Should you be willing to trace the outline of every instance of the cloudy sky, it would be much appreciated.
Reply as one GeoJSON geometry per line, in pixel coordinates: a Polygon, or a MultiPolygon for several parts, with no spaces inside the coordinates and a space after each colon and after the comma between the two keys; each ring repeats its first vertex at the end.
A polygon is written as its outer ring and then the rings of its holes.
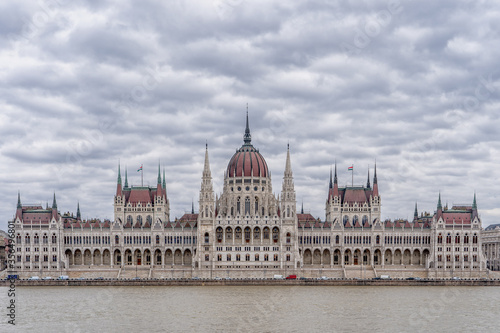
{"type": "Polygon", "coordinates": [[[159,160],[165,170],[172,217],[179,217],[197,201],[207,140],[216,192],[221,192],[223,173],[231,156],[243,142],[245,111],[248,102],[253,142],[266,159],[273,176],[273,191],[280,193],[287,145],[289,141],[298,203],[315,216],[323,219],[330,166],[337,162],[340,185],[351,184],[350,165],[354,165],[354,184],[363,184],[376,162],[383,207],[382,218],[412,218],[415,201],[422,211],[435,211],[439,191],[444,203],[471,203],[476,190],[483,226],[500,222],[499,180],[500,176],[500,5],[492,1],[454,0],[430,1],[266,1],[230,0],[186,1],[88,1],[46,0],[25,2],[7,1],[0,2],[0,228],[4,229],[15,212],[18,190],[24,204],[50,202],[55,191],[60,212],[75,212],[79,201],[83,217],[112,218],[118,164],[128,168],[129,183],[140,184],[139,165],[144,164],[144,183],[155,186],[159,160]]]}

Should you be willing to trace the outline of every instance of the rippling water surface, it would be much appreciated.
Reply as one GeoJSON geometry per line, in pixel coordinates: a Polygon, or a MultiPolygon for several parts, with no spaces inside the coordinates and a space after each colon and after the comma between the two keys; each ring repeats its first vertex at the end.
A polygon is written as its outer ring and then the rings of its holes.
{"type": "MultiPolygon", "coordinates": [[[[500,287],[363,287],[245,286],[223,286],[219,287],[17,287],[16,330],[6,323],[6,309],[2,311],[1,332],[140,332],[367,332],[468,332],[472,331],[498,332],[500,325],[500,287]]],[[[0,299],[2,310],[8,305],[7,289],[2,287],[0,299]]]]}

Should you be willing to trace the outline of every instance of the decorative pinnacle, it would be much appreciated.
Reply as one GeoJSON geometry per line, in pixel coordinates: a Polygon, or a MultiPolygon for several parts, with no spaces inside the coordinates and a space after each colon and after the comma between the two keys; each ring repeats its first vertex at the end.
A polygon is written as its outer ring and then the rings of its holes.
{"type": "Polygon", "coordinates": [[[52,209],[57,209],[57,206],[55,193],[54,191],[53,200],[52,209]]]}
{"type": "Polygon", "coordinates": [[[367,188],[370,188],[370,176],[369,167],[368,169],[368,173],[367,184],[367,188]]]}
{"type": "Polygon", "coordinates": [[[78,201],[77,208],[77,219],[81,219],[81,214],[79,204],[79,203],[78,201]]]}
{"type": "Polygon", "coordinates": [[[18,190],[18,199],[17,208],[22,208],[20,196],[20,192],[18,190]]]}
{"type": "Polygon", "coordinates": [[[158,168],[158,181],[157,179],[158,184],[161,184],[162,180],[161,179],[160,162],[159,161],[158,168]]]}
{"type": "Polygon", "coordinates": [[[121,174],[120,165],[119,163],[118,172],[118,176],[117,183],[121,185],[122,183],[121,174]]]}
{"type": "Polygon", "coordinates": [[[125,182],[124,187],[127,188],[128,186],[128,180],[127,173],[127,169],[126,167],[125,174],[125,182]]]}
{"type": "Polygon", "coordinates": [[[442,210],[441,196],[439,191],[439,195],[437,208],[438,210],[442,210]]]}
{"type": "Polygon", "coordinates": [[[329,187],[330,189],[333,188],[332,173],[332,166],[330,169],[330,176],[329,187]]]}
{"type": "Polygon", "coordinates": [[[334,179],[334,184],[338,184],[337,175],[337,164],[335,160],[335,164],[334,179]]]}
{"type": "Polygon", "coordinates": [[[415,205],[414,218],[417,219],[418,218],[418,214],[417,203],[416,201],[415,205]]]}
{"type": "Polygon", "coordinates": [[[374,174],[374,178],[373,182],[374,186],[376,184],[378,184],[377,179],[376,163],[376,162],[375,160],[374,174]]]}
{"type": "Polygon", "coordinates": [[[477,210],[476,194],[474,191],[474,196],[472,208],[473,210],[477,210]]]}
{"type": "Polygon", "coordinates": [[[249,125],[248,108],[248,103],[247,105],[246,122],[246,127],[244,137],[244,141],[245,145],[251,145],[251,137],[249,125]]]}

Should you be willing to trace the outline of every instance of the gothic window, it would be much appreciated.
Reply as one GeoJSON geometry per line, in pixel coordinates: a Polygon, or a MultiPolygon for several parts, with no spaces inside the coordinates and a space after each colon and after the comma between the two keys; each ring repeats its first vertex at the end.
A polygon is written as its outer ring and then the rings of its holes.
{"type": "Polygon", "coordinates": [[[127,216],[127,223],[131,223],[132,224],[133,223],[133,219],[131,215],[127,216]]]}
{"type": "Polygon", "coordinates": [[[47,234],[44,234],[42,238],[43,244],[48,244],[48,238],[47,234]]]}
{"type": "Polygon", "coordinates": [[[478,243],[478,238],[477,234],[474,234],[473,237],[473,243],[476,244],[478,243]]]}
{"type": "Polygon", "coordinates": [[[443,239],[441,234],[439,234],[437,239],[437,243],[440,244],[444,243],[443,242],[443,239]]]}
{"type": "Polygon", "coordinates": [[[378,234],[376,237],[376,244],[380,244],[380,237],[378,234]]]}
{"type": "Polygon", "coordinates": [[[274,254],[273,262],[274,261],[278,261],[278,254],[274,254]]]}
{"type": "Polygon", "coordinates": [[[265,214],[264,207],[262,207],[262,212],[261,216],[264,216],[265,214]]]}
{"type": "Polygon", "coordinates": [[[291,235],[292,234],[288,233],[286,235],[286,242],[288,245],[291,241],[291,235]]]}
{"type": "Polygon", "coordinates": [[[249,215],[250,213],[250,199],[251,198],[247,197],[245,199],[245,215],[249,215]]]}
{"type": "Polygon", "coordinates": [[[346,225],[349,221],[349,217],[346,215],[344,215],[343,220],[343,224],[346,225]]]}
{"type": "Polygon", "coordinates": [[[146,218],[147,224],[148,222],[150,226],[152,223],[152,218],[149,214],[146,218]]]}
{"type": "Polygon", "coordinates": [[[260,230],[257,226],[255,229],[254,227],[254,239],[260,239],[260,230]]]}
{"type": "Polygon", "coordinates": [[[238,215],[240,215],[241,208],[240,207],[240,197],[238,197],[237,200],[237,206],[236,210],[238,215]]]}
{"type": "Polygon", "coordinates": [[[245,261],[250,261],[250,254],[246,254],[245,257],[245,261]]]}
{"type": "Polygon", "coordinates": [[[242,231],[240,227],[237,227],[235,230],[235,238],[236,240],[240,240],[242,235],[242,231]]]}
{"type": "Polygon", "coordinates": [[[447,244],[451,244],[451,235],[452,234],[448,233],[446,238],[446,242],[447,244]]]}
{"type": "Polygon", "coordinates": [[[259,254],[255,254],[255,261],[259,261],[259,254]]]}
{"type": "Polygon", "coordinates": [[[255,197],[255,213],[257,216],[258,212],[258,199],[259,198],[255,197]]]}
{"type": "Polygon", "coordinates": [[[290,208],[291,207],[287,206],[287,217],[290,217],[290,208]]]}
{"type": "Polygon", "coordinates": [[[469,243],[469,238],[468,234],[465,234],[464,239],[464,243],[467,244],[469,243]]]}
{"type": "Polygon", "coordinates": [[[363,227],[368,221],[368,216],[364,215],[362,219],[363,227]]]}
{"type": "Polygon", "coordinates": [[[286,261],[290,261],[290,257],[291,258],[289,253],[288,255],[287,253],[286,257],[286,261]]]}
{"type": "Polygon", "coordinates": [[[336,235],[336,242],[335,240],[336,244],[339,244],[340,239],[339,235],[336,235]]]}
{"type": "Polygon", "coordinates": [[[274,227],[272,231],[273,242],[274,241],[276,244],[279,240],[279,229],[276,227],[274,227]]]}
{"type": "Polygon", "coordinates": [[[216,230],[216,237],[218,242],[221,242],[223,238],[223,231],[221,227],[218,227],[216,230]]]}
{"type": "Polygon", "coordinates": [[[118,245],[119,243],[119,236],[117,235],[115,235],[115,245],[118,245]]]}
{"type": "Polygon", "coordinates": [[[460,243],[460,236],[457,232],[455,239],[455,243],[458,244],[460,243]]]}
{"type": "Polygon", "coordinates": [[[231,207],[231,216],[234,216],[234,207],[231,207]]]}
{"type": "Polygon", "coordinates": [[[137,222],[141,227],[142,225],[142,216],[138,215],[140,216],[137,216],[137,222]]]}
{"type": "Polygon", "coordinates": [[[356,215],[354,215],[352,225],[353,223],[353,227],[359,220],[357,215],[356,215]]]}
{"type": "Polygon", "coordinates": [[[160,239],[159,235],[156,235],[156,244],[160,244],[160,239]]]}
{"type": "Polygon", "coordinates": [[[54,233],[52,236],[52,244],[56,244],[57,242],[57,237],[54,233]]]}
{"type": "Polygon", "coordinates": [[[209,234],[207,231],[204,235],[205,243],[209,243],[209,234]]]}
{"type": "Polygon", "coordinates": [[[17,245],[21,244],[21,235],[18,233],[16,236],[16,243],[17,245]]]}
{"type": "Polygon", "coordinates": [[[231,227],[227,227],[226,230],[226,240],[229,241],[232,239],[232,229],[231,227]]]}
{"type": "Polygon", "coordinates": [[[251,231],[250,227],[246,227],[244,230],[245,236],[245,241],[248,242],[250,241],[250,237],[251,231]]]}
{"type": "Polygon", "coordinates": [[[39,238],[38,234],[35,234],[34,239],[34,244],[39,244],[39,238]]]}
{"type": "Polygon", "coordinates": [[[266,226],[263,230],[263,239],[265,240],[269,240],[270,234],[270,229],[267,227],[266,226]]]}
{"type": "Polygon", "coordinates": [[[268,254],[265,254],[264,257],[264,261],[269,261],[269,257],[268,254]]]}
{"type": "Polygon", "coordinates": [[[205,217],[208,217],[208,206],[206,206],[205,209],[205,217]]]}
{"type": "Polygon", "coordinates": [[[227,258],[226,259],[227,261],[231,261],[231,254],[227,254],[227,258]]]}
{"type": "Polygon", "coordinates": [[[207,253],[205,256],[205,261],[209,261],[209,256],[207,253]]]}
{"type": "Polygon", "coordinates": [[[218,254],[217,259],[217,261],[222,261],[222,255],[220,254],[218,254]]]}
{"type": "Polygon", "coordinates": [[[240,254],[237,254],[236,257],[236,261],[240,261],[241,259],[240,254]]]}

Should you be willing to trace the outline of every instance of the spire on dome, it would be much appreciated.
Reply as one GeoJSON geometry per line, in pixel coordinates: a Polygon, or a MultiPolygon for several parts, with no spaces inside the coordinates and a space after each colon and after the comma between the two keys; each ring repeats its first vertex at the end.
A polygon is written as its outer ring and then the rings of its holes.
{"type": "Polygon", "coordinates": [[[57,209],[57,206],[55,193],[54,191],[53,200],[52,209],[57,209]]]}
{"type": "Polygon", "coordinates": [[[81,214],[79,204],[79,203],[78,201],[77,208],[77,214],[76,216],[77,220],[81,220],[81,214]]]}
{"type": "Polygon", "coordinates": [[[248,110],[248,102],[247,104],[246,121],[246,127],[244,137],[244,141],[245,145],[251,145],[251,137],[249,125],[248,110]]]}
{"type": "Polygon", "coordinates": [[[22,206],[20,197],[20,193],[18,190],[18,199],[17,206],[18,210],[20,208],[22,208],[22,206]]]}

